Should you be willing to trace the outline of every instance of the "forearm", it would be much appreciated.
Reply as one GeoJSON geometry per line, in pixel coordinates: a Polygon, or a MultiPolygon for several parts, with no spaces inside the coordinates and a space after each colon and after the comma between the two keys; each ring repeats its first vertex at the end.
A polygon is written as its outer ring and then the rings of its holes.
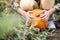
{"type": "Polygon", "coordinates": [[[54,14],[57,10],[55,8],[51,8],[49,11],[50,14],[48,15],[50,15],[54,14]]]}
{"type": "Polygon", "coordinates": [[[19,7],[16,11],[20,14],[25,17],[27,16],[26,13],[28,12],[26,12],[20,8],[19,7]]]}
{"type": "Polygon", "coordinates": [[[56,12],[60,11],[60,3],[58,3],[58,4],[53,7],[53,8],[49,10],[51,16],[52,13],[53,15],[55,11],[56,12]]]}
{"type": "Polygon", "coordinates": [[[25,11],[21,9],[19,5],[16,1],[12,0],[11,2],[12,6],[12,8],[18,12],[20,14],[25,17],[27,16],[25,11]]]}

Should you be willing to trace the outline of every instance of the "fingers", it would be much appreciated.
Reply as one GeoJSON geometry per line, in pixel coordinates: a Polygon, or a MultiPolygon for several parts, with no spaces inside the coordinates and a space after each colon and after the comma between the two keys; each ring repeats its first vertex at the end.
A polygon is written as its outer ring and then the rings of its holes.
{"type": "Polygon", "coordinates": [[[32,11],[28,11],[29,14],[33,12],[32,11]]]}
{"type": "Polygon", "coordinates": [[[43,14],[44,13],[48,10],[42,10],[43,14]]]}
{"type": "Polygon", "coordinates": [[[47,10],[43,10],[41,11],[45,14],[39,17],[42,18],[47,15],[46,14],[45,12],[47,12],[47,10]]]}
{"type": "Polygon", "coordinates": [[[28,16],[32,19],[34,19],[34,16],[28,16]]]}
{"type": "Polygon", "coordinates": [[[39,17],[42,18],[46,16],[46,14],[43,14],[43,15],[39,17]]]}
{"type": "Polygon", "coordinates": [[[33,11],[28,11],[27,14],[28,17],[29,15],[29,18],[35,18],[32,16],[30,16],[30,13],[33,11]]]}
{"type": "Polygon", "coordinates": [[[49,19],[49,14],[47,10],[42,16],[39,17],[42,19],[40,20],[45,21],[49,19]]]}
{"type": "Polygon", "coordinates": [[[49,16],[46,16],[40,19],[43,21],[45,21],[49,19],[49,16]]]}

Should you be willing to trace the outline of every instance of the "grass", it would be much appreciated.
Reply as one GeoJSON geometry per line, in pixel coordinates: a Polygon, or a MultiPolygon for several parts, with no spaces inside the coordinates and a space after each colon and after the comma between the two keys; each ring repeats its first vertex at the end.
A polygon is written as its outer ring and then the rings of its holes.
{"type": "MultiPolygon", "coordinates": [[[[0,18],[0,38],[2,38],[9,32],[13,30],[13,31],[17,31],[17,28],[22,26],[24,21],[23,20],[16,12],[15,14],[11,13],[12,14],[7,13],[5,16],[1,17],[0,18]]],[[[3,15],[4,15],[4,14],[3,13],[3,15]]]]}

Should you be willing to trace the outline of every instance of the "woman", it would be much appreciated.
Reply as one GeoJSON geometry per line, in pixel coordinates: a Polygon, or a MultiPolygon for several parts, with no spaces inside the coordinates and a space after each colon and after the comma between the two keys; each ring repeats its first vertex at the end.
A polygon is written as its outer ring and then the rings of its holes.
{"type": "MultiPolygon", "coordinates": [[[[54,12],[60,11],[60,0],[55,0],[56,2],[55,1],[56,4],[52,7],[47,10],[44,8],[43,7],[44,11],[43,9],[44,15],[40,17],[42,20],[42,21],[49,20],[49,18],[53,13],[54,15],[54,12]]],[[[23,15],[28,21],[30,18],[30,17],[29,14],[28,16],[29,12],[27,12],[21,9],[17,3],[16,2],[12,2],[13,5],[12,5],[15,10],[20,14],[23,15]]],[[[53,22],[54,21],[50,21],[48,24],[48,28],[52,29],[50,30],[55,30],[56,28],[53,22]],[[52,26],[52,24],[53,24],[53,25],[52,26]]],[[[46,5],[45,4],[45,6],[46,6],[46,5]]]]}
{"type": "MultiPolygon", "coordinates": [[[[60,11],[60,0],[55,0],[55,5],[50,8],[50,5],[47,7],[45,7],[46,8],[42,11],[45,12],[43,16],[39,17],[43,20],[41,21],[49,20],[48,24],[48,28],[50,28],[50,30],[55,30],[56,29],[55,25],[53,21],[53,17],[52,17],[54,13],[60,11]],[[47,8],[49,8],[48,10],[44,10],[47,8]],[[51,15],[52,15],[52,16],[51,17],[51,15]]],[[[51,4],[52,6],[53,4],[54,3],[51,4]]],[[[43,7],[44,8],[44,4],[43,7]]],[[[45,6],[47,6],[46,4],[45,6]]],[[[51,0],[50,1],[51,3],[51,0]]]]}

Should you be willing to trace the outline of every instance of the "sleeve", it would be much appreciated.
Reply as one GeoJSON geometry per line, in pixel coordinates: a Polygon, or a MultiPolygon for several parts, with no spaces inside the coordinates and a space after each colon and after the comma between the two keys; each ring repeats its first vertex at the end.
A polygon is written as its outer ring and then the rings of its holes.
{"type": "Polygon", "coordinates": [[[60,3],[59,3],[53,7],[55,8],[55,9],[60,11],[60,3]]]}
{"type": "Polygon", "coordinates": [[[15,0],[11,0],[11,5],[14,10],[16,10],[21,7],[19,5],[16,1],[15,3],[15,0]]]}

